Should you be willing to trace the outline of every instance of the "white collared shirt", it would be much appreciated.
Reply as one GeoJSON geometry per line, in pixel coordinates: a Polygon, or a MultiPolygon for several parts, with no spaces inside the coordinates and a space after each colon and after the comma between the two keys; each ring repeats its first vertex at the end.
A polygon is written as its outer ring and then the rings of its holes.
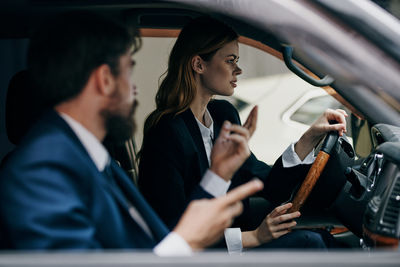
{"type": "MultiPolygon", "coordinates": [[[[215,197],[221,196],[226,194],[231,183],[231,181],[226,181],[208,169],[206,173],[200,182],[200,186],[207,192],[215,197]]],[[[204,115],[204,120],[206,125],[204,125],[196,118],[195,118],[200,130],[202,137],[209,165],[210,167],[211,161],[211,153],[213,145],[214,133],[213,127],[214,123],[212,118],[207,108],[204,115]]]]}
{"type": "Polygon", "coordinates": [[[205,125],[204,125],[195,117],[197,123],[199,127],[202,137],[209,165],[209,167],[211,163],[210,159],[211,155],[211,151],[213,146],[214,133],[213,126],[214,124],[210,114],[208,110],[206,109],[204,116],[205,125]]]}
{"type": "MultiPolygon", "coordinates": [[[[66,122],[77,136],[100,172],[102,172],[110,161],[110,157],[107,151],[100,141],[88,130],[82,125],[74,119],[64,113],[58,113],[66,122]]],[[[192,254],[192,250],[185,240],[175,232],[170,232],[152,251],[159,256],[187,256],[192,254]]],[[[151,235],[151,232],[144,219],[134,207],[131,207],[130,211],[129,211],[135,222],[139,224],[147,233],[151,235]]]]}

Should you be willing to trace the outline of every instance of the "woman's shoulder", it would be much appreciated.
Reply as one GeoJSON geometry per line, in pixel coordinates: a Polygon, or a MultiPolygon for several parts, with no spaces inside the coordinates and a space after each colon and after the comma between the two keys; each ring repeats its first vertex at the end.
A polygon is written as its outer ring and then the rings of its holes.
{"type": "Polygon", "coordinates": [[[208,109],[211,110],[227,110],[229,111],[236,110],[234,106],[228,101],[223,99],[213,99],[209,102],[208,107],[208,109]]]}
{"type": "Polygon", "coordinates": [[[156,131],[161,131],[172,130],[178,127],[181,122],[182,118],[178,115],[170,114],[165,114],[167,115],[163,115],[159,120],[152,128],[153,129],[156,131]]]}
{"type": "Polygon", "coordinates": [[[173,116],[168,114],[163,116],[155,125],[153,125],[143,137],[142,150],[142,157],[149,152],[154,154],[154,151],[159,151],[161,148],[169,153],[183,153],[184,149],[185,138],[188,138],[188,135],[184,133],[183,120],[177,116],[173,116]]]}
{"type": "Polygon", "coordinates": [[[229,101],[225,100],[217,99],[215,99],[210,101],[207,107],[213,119],[219,121],[229,120],[233,123],[240,123],[240,120],[238,112],[236,109],[229,101]]]}
{"type": "Polygon", "coordinates": [[[182,120],[179,116],[170,114],[166,114],[161,117],[158,122],[151,127],[147,133],[145,137],[145,138],[158,139],[167,139],[174,138],[181,127],[180,125],[182,124],[182,120]]]}

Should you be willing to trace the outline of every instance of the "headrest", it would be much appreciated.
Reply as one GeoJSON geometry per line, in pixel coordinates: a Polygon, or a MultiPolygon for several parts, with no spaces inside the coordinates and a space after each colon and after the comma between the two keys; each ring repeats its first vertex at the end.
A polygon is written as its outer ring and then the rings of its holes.
{"type": "Polygon", "coordinates": [[[29,74],[27,70],[23,70],[14,75],[10,81],[8,88],[6,100],[6,127],[8,138],[13,144],[17,145],[37,119],[40,114],[42,108],[40,106],[33,84],[30,80],[29,74]]]}

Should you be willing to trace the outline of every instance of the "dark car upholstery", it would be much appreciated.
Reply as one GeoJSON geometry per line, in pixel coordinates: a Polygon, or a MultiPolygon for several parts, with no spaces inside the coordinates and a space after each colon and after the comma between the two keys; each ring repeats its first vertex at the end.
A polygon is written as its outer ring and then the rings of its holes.
{"type": "Polygon", "coordinates": [[[40,102],[40,100],[35,93],[34,85],[30,78],[27,70],[23,70],[15,74],[10,81],[8,88],[6,100],[6,125],[7,135],[9,139],[13,144],[18,145],[22,138],[37,119],[42,111],[43,107],[40,102]]]}

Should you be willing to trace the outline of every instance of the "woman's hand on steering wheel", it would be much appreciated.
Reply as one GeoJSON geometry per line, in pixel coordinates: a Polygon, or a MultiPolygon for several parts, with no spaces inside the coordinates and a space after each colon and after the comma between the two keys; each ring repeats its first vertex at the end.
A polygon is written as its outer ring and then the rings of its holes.
{"type": "Polygon", "coordinates": [[[346,130],[346,123],[345,118],[347,115],[345,111],[339,109],[335,110],[328,109],[324,113],[310,128],[302,137],[295,146],[295,150],[301,160],[302,159],[311,152],[313,148],[325,134],[327,135],[315,160],[295,196],[293,200],[293,205],[288,212],[294,212],[299,210],[304,204],[323,171],[330,157],[331,152],[339,138],[346,130]],[[331,122],[335,120],[335,124],[331,122]]]}
{"type": "Polygon", "coordinates": [[[340,109],[332,110],[334,109],[327,109],[310,127],[302,136],[295,146],[295,150],[300,159],[303,160],[312,150],[327,133],[331,131],[337,131],[340,137],[346,132],[346,120],[347,114],[344,110],[340,109]],[[332,123],[333,120],[336,123],[332,123]]]}

